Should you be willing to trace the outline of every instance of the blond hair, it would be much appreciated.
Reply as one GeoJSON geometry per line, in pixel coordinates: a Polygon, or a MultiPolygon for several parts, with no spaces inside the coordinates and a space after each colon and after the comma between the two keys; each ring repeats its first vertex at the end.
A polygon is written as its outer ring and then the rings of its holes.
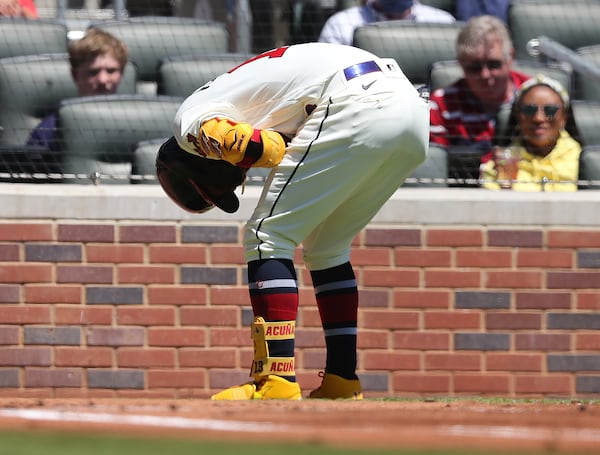
{"type": "Polygon", "coordinates": [[[468,21],[458,35],[456,45],[456,53],[458,60],[477,54],[482,45],[490,47],[496,42],[501,42],[504,56],[507,60],[512,57],[513,44],[508,30],[506,26],[501,20],[494,16],[488,15],[477,16],[468,21]]]}

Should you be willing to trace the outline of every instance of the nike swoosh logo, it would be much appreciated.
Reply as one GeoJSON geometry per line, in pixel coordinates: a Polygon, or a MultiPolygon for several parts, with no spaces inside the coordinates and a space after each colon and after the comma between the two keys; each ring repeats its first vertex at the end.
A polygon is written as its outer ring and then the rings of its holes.
{"type": "Polygon", "coordinates": [[[362,88],[365,90],[367,90],[377,81],[375,80],[371,81],[370,83],[366,84],[362,84],[362,88]]]}

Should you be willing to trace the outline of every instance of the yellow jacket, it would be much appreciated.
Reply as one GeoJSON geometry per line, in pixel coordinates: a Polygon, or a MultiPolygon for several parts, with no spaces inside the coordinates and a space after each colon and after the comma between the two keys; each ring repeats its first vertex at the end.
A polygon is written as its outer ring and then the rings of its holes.
{"type": "MultiPolygon", "coordinates": [[[[563,130],[554,148],[548,155],[543,157],[529,153],[522,145],[518,137],[511,143],[511,147],[517,147],[520,157],[516,181],[512,185],[512,189],[516,191],[562,191],[567,192],[576,191],[579,171],[579,159],[581,152],[581,145],[569,135],[567,131],[563,130]]],[[[481,177],[483,181],[482,186],[487,189],[500,190],[500,185],[496,182],[497,174],[494,161],[491,159],[481,165],[481,177]]]]}

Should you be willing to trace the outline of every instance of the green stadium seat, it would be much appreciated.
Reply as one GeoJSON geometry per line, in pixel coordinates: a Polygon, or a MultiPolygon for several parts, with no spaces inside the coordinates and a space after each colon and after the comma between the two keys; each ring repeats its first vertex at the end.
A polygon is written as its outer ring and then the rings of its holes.
{"type": "Polygon", "coordinates": [[[572,106],[573,118],[579,134],[580,140],[583,146],[600,145],[600,101],[588,100],[572,100],[571,105],[572,106]]]}
{"type": "Polygon", "coordinates": [[[130,52],[130,59],[137,67],[139,81],[156,82],[161,61],[168,57],[193,54],[203,52],[226,52],[229,44],[228,33],[224,24],[220,22],[200,20],[184,17],[163,17],[141,16],[119,21],[110,21],[91,24],[106,31],[125,42],[130,52]]]}
{"type": "Polygon", "coordinates": [[[430,144],[426,160],[422,163],[404,183],[401,187],[446,187],[448,174],[448,153],[445,147],[440,146],[436,144],[430,144]]]}
{"type": "MultiPolygon", "coordinates": [[[[75,183],[128,183],[132,180],[135,152],[141,141],[171,137],[174,116],[183,98],[141,95],[108,95],[71,99],[62,103],[59,112],[58,122],[64,147],[63,171],[67,174],[67,181],[75,183]]],[[[138,162],[138,168],[148,169],[147,155],[143,166],[138,162]]]]}
{"type": "Polygon", "coordinates": [[[456,54],[455,45],[457,36],[465,23],[458,21],[452,24],[422,23],[403,20],[395,20],[368,24],[355,30],[354,37],[354,45],[371,52],[383,58],[394,58],[408,79],[415,85],[427,84],[429,80],[430,67],[435,61],[455,59],[456,54]]]}
{"type": "Polygon", "coordinates": [[[587,183],[586,185],[582,185],[582,188],[591,188],[600,189],[600,145],[591,145],[583,147],[580,159],[580,180],[587,183]]]}
{"type": "MultiPolygon", "coordinates": [[[[577,98],[588,100],[600,101],[600,80],[595,79],[575,71],[575,93],[577,98]]],[[[590,64],[595,66],[600,72],[600,44],[581,47],[576,50],[576,53],[584,59],[590,64]]]]}
{"type": "Polygon", "coordinates": [[[177,56],[167,58],[161,61],[158,72],[158,94],[173,96],[187,96],[207,82],[237,66],[253,56],[253,54],[229,53],[211,53],[207,54],[201,54],[177,56]]]}
{"type": "Polygon", "coordinates": [[[148,184],[159,184],[158,179],[156,177],[156,156],[160,147],[169,137],[164,137],[147,140],[143,140],[137,143],[134,148],[131,177],[131,183],[148,184]]]}
{"type": "Polygon", "coordinates": [[[573,50],[581,47],[600,43],[600,27],[598,27],[598,19],[600,15],[600,2],[588,0],[512,0],[509,12],[509,29],[516,52],[516,58],[523,59],[536,60],[535,56],[530,55],[527,50],[527,44],[531,39],[544,36],[556,41],[566,47],[573,50]]]}
{"type": "Polygon", "coordinates": [[[67,28],[65,24],[53,20],[39,19],[29,19],[0,16],[0,58],[47,53],[63,53],[67,52],[67,28]]]}
{"type": "Polygon", "coordinates": [[[50,152],[44,147],[21,145],[6,145],[0,144],[0,182],[17,183],[52,183],[60,181],[60,175],[50,175],[60,173],[60,165],[54,152],[50,152]]]}

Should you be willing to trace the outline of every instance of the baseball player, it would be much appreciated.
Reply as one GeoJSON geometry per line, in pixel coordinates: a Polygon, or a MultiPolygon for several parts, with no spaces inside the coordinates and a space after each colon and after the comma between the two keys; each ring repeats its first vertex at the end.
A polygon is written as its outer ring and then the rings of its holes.
{"type": "Polygon", "coordinates": [[[169,163],[186,162],[183,172],[172,171],[159,173],[159,179],[170,196],[183,207],[201,212],[215,205],[229,212],[237,210],[238,202],[234,195],[211,194],[194,175],[192,160],[221,159],[237,168],[262,167],[272,168],[257,206],[246,226],[244,240],[250,298],[254,316],[251,329],[254,351],[250,382],[227,389],[212,396],[213,400],[300,399],[302,394],[295,375],[294,360],[298,289],[293,259],[296,248],[302,244],[304,263],[310,273],[324,333],[327,352],[321,386],[308,394],[310,398],[362,398],[361,384],[357,375],[357,325],[358,291],[350,258],[351,242],[402,183],[425,158],[428,144],[429,124],[428,106],[392,59],[383,59],[355,47],[323,43],[309,43],[283,47],[258,55],[201,87],[183,102],[174,120],[174,138],[161,147],[158,161],[168,158],[169,163]]]}

